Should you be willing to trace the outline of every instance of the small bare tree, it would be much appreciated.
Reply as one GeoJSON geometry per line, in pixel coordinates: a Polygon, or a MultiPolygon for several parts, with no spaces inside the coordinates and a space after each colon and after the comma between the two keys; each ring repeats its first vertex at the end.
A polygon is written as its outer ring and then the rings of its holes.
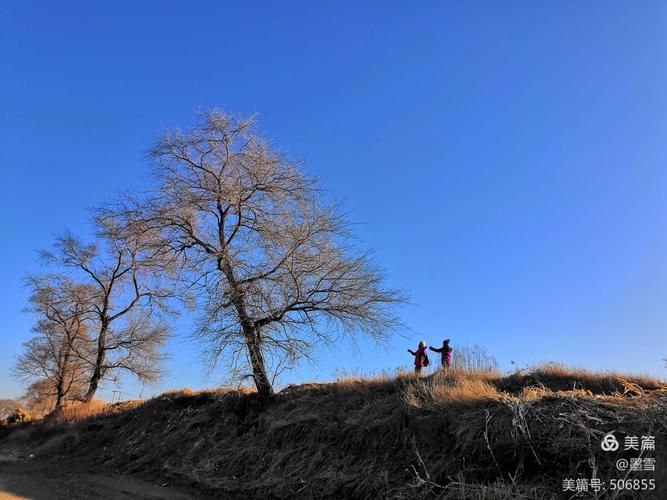
{"type": "Polygon", "coordinates": [[[363,332],[380,341],[399,323],[390,310],[404,299],[399,292],[385,288],[382,273],[373,264],[368,253],[355,251],[347,225],[336,206],[325,204],[316,180],[303,174],[299,164],[290,162],[253,132],[254,119],[237,117],[214,111],[203,115],[195,127],[185,132],[173,129],[158,140],[151,152],[156,184],[154,189],[139,197],[124,197],[116,206],[101,211],[99,216],[150,240],[161,256],[178,265],[178,280],[195,296],[200,312],[196,335],[206,341],[214,361],[227,354],[231,373],[240,377],[251,376],[261,396],[268,397],[273,391],[268,368],[285,367],[310,354],[315,344],[333,342],[340,336],[363,332]],[[250,366],[250,375],[242,370],[250,366]]]}
{"type": "Polygon", "coordinates": [[[94,345],[87,391],[84,399],[89,402],[94,396],[101,381],[112,376],[120,370],[131,373],[145,383],[155,382],[162,374],[160,366],[164,358],[162,348],[171,331],[163,320],[165,314],[172,314],[164,302],[172,295],[168,288],[162,287],[156,260],[135,240],[121,238],[118,229],[107,223],[99,223],[97,227],[99,239],[98,244],[86,244],[68,232],[56,238],[53,251],[42,252],[43,259],[73,273],[80,279],[85,280],[89,291],[87,317],[94,345]]]}
{"type": "Polygon", "coordinates": [[[89,366],[86,359],[89,355],[90,343],[85,323],[87,318],[89,289],[84,285],[78,284],[61,276],[42,276],[28,278],[28,285],[31,290],[29,311],[37,316],[37,322],[33,330],[37,335],[25,343],[23,352],[18,358],[13,372],[17,378],[39,382],[42,392],[47,392],[57,409],[66,398],[74,397],[87,374],[89,366]]]}

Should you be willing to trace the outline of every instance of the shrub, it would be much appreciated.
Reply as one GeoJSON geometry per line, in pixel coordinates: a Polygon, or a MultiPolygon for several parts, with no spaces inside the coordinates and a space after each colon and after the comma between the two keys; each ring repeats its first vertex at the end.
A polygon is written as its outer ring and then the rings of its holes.
{"type": "Polygon", "coordinates": [[[491,371],[495,372],[499,371],[499,364],[496,358],[488,353],[484,347],[477,345],[467,346],[458,347],[453,350],[453,366],[462,369],[477,371],[491,371]]]}
{"type": "Polygon", "coordinates": [[[24,422],[31,420],[31,416],[25,409],[17,408],[8,416],[6,420],[8,424],[12,424],[24,422]]]}

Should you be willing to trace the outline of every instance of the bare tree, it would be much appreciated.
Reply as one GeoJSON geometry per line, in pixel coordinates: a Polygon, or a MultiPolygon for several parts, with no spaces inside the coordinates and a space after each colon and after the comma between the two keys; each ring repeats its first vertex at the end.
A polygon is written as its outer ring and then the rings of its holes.
{"type": "Polygon", "coordinates": [[[86,282],[89,291],[88,302],[88,320],[94,344],[88,388],[84,400],[89,401],[94,397],[100,382],[115,375],[119,370],[131,373],[146,383],[155,382],[161,375],[160,365],[164,358],[162,348],[171,331],[164,321],[164,315],[174,313],[166,307],[165,300],[171,296],[169,289],[162,286],[156,261],[136,239],[125,239],[121,237],[118,229],[109,223],[100,223],[96,226],[99,238],[97,244],[86,244],[68,232],[58,237],[52,251],[42,253],[43,259],[69,271],[86,282]]]}
{"type": "Polygon", "coordinates": [[[39,382],[42,392],[49,393],[45,396],[52,399],[57,409],[65,399],[74,395],[80,387],[89,367],[86,359],[89,354],[90,343],[85,323],[88,310],[88,302],[89,290],[87,286],[75,283],[61,276],[41,276],[28,278],[28,285],[31,290],[29,311],[36,315],[37,322],[33,330],[37,335],[25,343],[23,352],[18,358],[13,372],[18,378],[39,382]]]}
{"type": "Polygon", "coordinates": [[[390,310],[404,299],[399,292],[385,288],[383,275],[372,262],[368,253],[355,251],[347,224],[336,206],[324,203],[317,181],[303,174],[299,164],[289,161],[254,133],[254,119],[230,116],[218,111],[203,114],[195,127],[184,132],[174,130],[166,133],[155,145],[150,154],[154,169],[155,189],[138,197],[126,196],[113,207],[100,211],[100,217],[152,240],[155,250],[178,266],[178,279],[195,297],[200,313],[196,334],[209,346],[213,361],[226,354],[231,374],[252,377],[260,395],[268,398],[273,391],[267,368],[285,367],[310,354],[315,344],[332,342],[341,336],[363,332],[381,341],[399,323],[390,310]],[[244,366],[250,366],[251,374],[243,373],[244,366]]]}

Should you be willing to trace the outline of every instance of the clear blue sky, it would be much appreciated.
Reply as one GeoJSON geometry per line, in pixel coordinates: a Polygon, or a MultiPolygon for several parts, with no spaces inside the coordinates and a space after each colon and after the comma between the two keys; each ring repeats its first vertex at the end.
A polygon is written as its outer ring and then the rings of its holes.
{"type": "MultiPolygon", "coordinates": [[[[453,345],[481,343],[505,368],[554,359],[575,365],[665,375],[662,358],[667,356],[667,161],[667,6],[658,2],[224,2],[70,2],[60,5],[24,1],[0,6],[0,132],[2,242],[0,254],[0,398],[18,395],[22,388],[8,377],[9,367],[30,333],[31,317],[21,313],[27,297],[20,278],[39,269],[34,251],[50,246],[53,234],[67,228],[86,234],[87,209],[124,189],[142,186],[143,153],[164,128],[191,123],[197,108],[216,106],[231,112],[260,113],[262,133],[307,162],[308,172],[320,175],[332,195],[346,199],[361,239],[375,250],[393,285],[407,290],[414,304],[400,313],[412,332],[408,339],[394,338],[386,349],[360,341],[361,356],[348,344],[318,354],[318,366],[303,365],[289,377],[294,381],[331,379],[336,368],[370,371],[411,365],[408,353],[422,337],[432,344],[451,336],[453,345]]],[[[174,387],[214,385],[219,374],[206,378],[195,347],[188,340],[188,319],[183,317],[171,346],[170,376],[148,393],[174,387]]],[[[141,388],[128,381],[127,397],[137,396],[141,388]]]]}

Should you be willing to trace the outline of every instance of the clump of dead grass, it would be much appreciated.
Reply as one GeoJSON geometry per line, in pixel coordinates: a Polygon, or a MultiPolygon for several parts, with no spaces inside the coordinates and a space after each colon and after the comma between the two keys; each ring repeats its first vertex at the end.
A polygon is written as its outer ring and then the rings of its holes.
{"type": "Polygon", "coordinates": [[[56,410],[52,415],[52,419],[53,423],[59,423],[74,424],[103,414],[107,412],[111,409],[112,405],[104,401],[95,399],[89,402],[67,402],[56,410]]]}
{"type": "Polygon", "coordinates": [[[235,388],[227,387],[219,387],[211,388],[195,391],[188,387],[179,389],[173,389],[165,391],[153,399],[176,400],[184,399],[188,400],[214,400],[222,398],[230,394],[243,395],[251,395],[257,392],[255,388],[251,386],[243,384],[235,388]]]}
{"type": "Polygon", "coordinates": [[[590,391],[594,394],[609,395],[616,393],[623,393],[628,383],[645,390],[658,390],[666,386],[664,381],[644,375],[628,374],[620,375],[611,371],[601,372],[579,367],[569,367],[561,363],[551,362],[534,366],[530,369],[518,371],[509,375],[497,378],[495,385],[502,391],[515,393],[520,392],[526,387],[533,386],[543,386],[555,392],[582,389],[590,391]]]}
{"type": "MultiPolygon", "coordinates": [[[[414,378],[414,373],[401,369],[397,369],[392,372],[385,370],[370,373],[356,372],[348,372],[344,370],[338,370],[333,384],[340,387],[374,386],[414,378]]],[[[333,385],[332,384],[320,384],[318,385],[333,385]]]]}
{"type": "Polygon", "coordinates": [[[186,397],[190,397],[196,393],[189,387],[177,389],[171,389],[164,392],[157,396],[158,399],[174,399],[186,397]]]}
{"type": "Polygon", "coordinates": [[[454,498],[466,489],[471,498],[531,498],[538,490],[525,489],[526,483],[517,480],[522,474],[533,478],[539,488],[556,491],[555,470],[567,478],[596,475],[598,470],[614,470],[611,455],[600,452],[600,441],[607,432],[615,432],[619,435],[659,435],[667,432],[667,388],[657,380],[612,374],[598,374],[585,370],[552,365],[524,374],[521,386],[511,385],[511,392],[500,389],[508,386],[506,377],[481,372],[453,370],[422,379],[417,378],[405,386],[402,396],[417,436],[422,435],[422,442],[414,445],[429,450],[429,442],[443,432],[450,453],[457,461],[443,459],[437,453],[423,459],[418,452],[416,464],[432,471],[428,479],[415,473],[416,481],[411,487],[420,486],[420,493],[428,493],[444,498],[454,498]],[[451,481],[448,474],[462,463],[470,465],[461,471],[473,471],[488,482],[478,483],[469,490],[464,481],[451,481]],[[429,415],[439,416],[443,423],[441,431],[433,430],[439,421],[429,415]],[[500,489],[485,486],[489,481],[498,481],[500,489]]]}
{"type": "Polygon", "coordinates": [[[19,407],[9,414],[7,418],[0,422],[4,423],[2,424],[8,425],[17,424],[30,421],[34,419],[28,410],[19,407]]]}
{"type": "Polygon", "coordinates": [[[496,374],[491,372],[454,368],[446,371],[439,371],[431,376],[423,378],[415,377],[406,380],[405,387],[402,394],[403,400],[409,407],[418,408],[438,407],[436,408],[467,406],[498,400],[501,395],[492,383],[496,374]]]}

